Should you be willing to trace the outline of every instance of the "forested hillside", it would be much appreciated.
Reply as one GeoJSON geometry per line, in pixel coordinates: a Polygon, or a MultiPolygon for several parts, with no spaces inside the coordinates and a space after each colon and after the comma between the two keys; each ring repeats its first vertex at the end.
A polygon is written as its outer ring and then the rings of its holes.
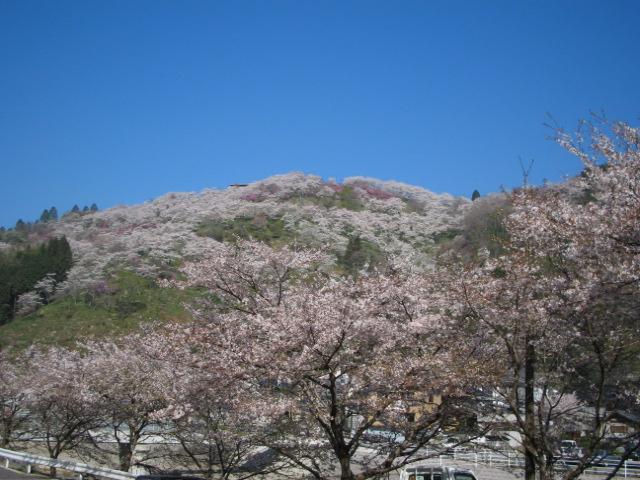
{"type": "Polygon", "coordinates": [[[252,238],[274,247],[286,246],[320,248],[331,256],[335,271],[346,275],[383,266],[393,257],[410,258],[417,268],[428,269],[433,264],[435,252],[459,236],[470,200],[445,194],[435,194],[422,188],[396,182],[357,177],[338,183],[315,176],[295,173],[268,178],[248,185],[234,185],[222,190],[206,190],[200,193],[170,193],[141,205],[121,206],[101,211],[95,205],[82,209],[75,207],[59,219],[55,208],[44,211],[36,224],[19,223],[16,228],[0,233],[0,251],[4,252],[1,273],[12,278],[28,277],[18,288],[11,286],[17,282],[2,280],[2,345],[26,345],[34,341],[69,344],[79,336],[126,332],[139,323],[185,317],[182,303],[197,293],[173,290],[170,294],[158,292],[156,280],[174,278],[183,261],[196,259],[226,243],[252,238]],[[53,259],[54,265],[39,257],[56,248],[59,243],[71,248],[64,260],[53,259]],[[47,280],[46,291],[36,284],[47,280]]]}

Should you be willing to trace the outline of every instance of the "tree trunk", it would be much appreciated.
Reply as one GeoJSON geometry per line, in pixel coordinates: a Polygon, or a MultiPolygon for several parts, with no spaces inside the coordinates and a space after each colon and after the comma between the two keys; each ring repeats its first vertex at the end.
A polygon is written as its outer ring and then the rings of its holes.
{"type": "Polygon", "coordinates": [[[120,467],[121,471],[128,472],[131,467],[133,453],[131,443],[127,442],[123,442],[118,444],[119,448],[119,459],[120,467]]]}
{"type": "MultiPolygon", "coordinates": [[[[60,455],[61,451],[59,451],[57,447],[56,447],[55,451],[52,447],[47,447],[49,455],[49,458],[53,460],[57,460],[58,456],[60,455]]],[[[49,467],[49,476],[53,478],[57,477],[57,468],[55,467],[49,467]]]]}
{"type": "Polygon", "coordinates": [[[351,470],[350,461],[350,457],[348,455],[339,457],[341,471],[341,475],[340,480],[354,480],[354,476],[351,470]]]}
{"type": "Polygon", "coordinates": [[[536,456],[532,450],[535,445],[536,420],[535,415],[534,379],[535,371],[535,348],[527,337],[527,342],[525,356],[525,391],[524,400],[526,436],[525,440],[527,445],[524,452],[525,458],[525,480],[536,480],[536,456]]]}
{"type": "MultiPolygon", "coordinates": [[[[49,467],[49,476],[53,478],[56,478],[57,474],[57,468],[55,467],[49,467]]],[[[57,460],[57,454],[55,457],[50,455],[50,458],[54,460],[57,460]]]]}
{"type": "Polygon", "coordinates": [[[543,480],[550,480],[554,478],[555,478],[555,465],[552,460],[551,462],[546,462],[545,467],[540,469],[540,479],[543,480]]]}
{"type": "Polygon", "coordinates": [[[11,433],[8,428],[3,428],[2,433],[2,435],[0,439],[0,448],[4,448],[4,449],[8,448],[10,442],[11,434],[11,433]]]}

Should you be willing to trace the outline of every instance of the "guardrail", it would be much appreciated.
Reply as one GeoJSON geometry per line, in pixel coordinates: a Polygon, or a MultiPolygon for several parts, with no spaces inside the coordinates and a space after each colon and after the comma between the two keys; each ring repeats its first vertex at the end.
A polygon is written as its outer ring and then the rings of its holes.
{"type": "MultiPolygon", "coordinates": [[[[505,451],[488,451],[470,452],[455,450],[449,455],[441,455],[433,459],[440,465],[446,463],[446,459],[454,458],[454,460],[466,462],[478,466],[478,464],[494,467],[512,469],[524,468],[524,457],[517,452],[505,451]]],[[[632,461],[625,461],[617,471],[616,476],[627,478],[640,478],[640,462],[632,461]]],[[[612,473],[617,465],[614,461],[607,464],[589,467],[583,473],[603,476],[612,473]]],[[[556,469],[560,471],[572,468],[574,460],[566,459],[567,460],[559,459],[556,464],[556,469]]]]}
{"type": "Polygon", "coordinates": [[[13,451],[4,449],[0,449],[0,458],[4,459],[4,464],[5,468],[9,468],[11,462],[17,462],[26,465],[26,472],[30,474],[33,465],[58,468],[78,473],[78,479],[81,480],[83,475],[89,475],[93,477],[115,480],[131,480],[137,476],[131,473],[86,464],[67,460],[53,459],[27,453],[13,451]]]}
{"type": "MultiPolygon", "coordinates": [[[[134,480],[137,474],[66,460],[54,459],[22,452],[13,451],[0,448],[0,459],[4,459],[4,467],[9,469],[11,461],[26,465],[26,472],[31,473],[33,465],[58,468],[78,473],[78,480],[82,480],[83,475],[112,480],[134,480]]],[[[479,464],[497,468],[518,469],[524,467],[524,457],[517,452],[503,451],[489,451],[471,452],[461,451],[456,449],[450,454],[441,454],[431,459],[428,463],[432,463],[441,465],[450,463],[450,459],[478,466],[479,464]]],[[[625,461],[618,471],[617,476],[627,478],[640,478],[640,462],[625,461]]],[[[614,465],[606,466],[593,466],[585,470],[583,474],[608,475],[614,470],[614,465]]],[[[560,460],[557,465],[557,470],[561,470],[572,467],[569,463],[564,466],[560,460]]]]}

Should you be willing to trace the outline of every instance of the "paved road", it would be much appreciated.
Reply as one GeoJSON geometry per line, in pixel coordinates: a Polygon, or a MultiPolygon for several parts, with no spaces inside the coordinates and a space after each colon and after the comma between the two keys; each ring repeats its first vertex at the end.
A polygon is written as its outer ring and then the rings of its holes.
{"type": "Polygon", "coordinates": [[[34,476],[25,474],[20,472],[16,472],[12,470],[8,470],[4,468],[0,468],[0,480],[23,480],[36,479],[40,479],[43,477],[34,476]]]}

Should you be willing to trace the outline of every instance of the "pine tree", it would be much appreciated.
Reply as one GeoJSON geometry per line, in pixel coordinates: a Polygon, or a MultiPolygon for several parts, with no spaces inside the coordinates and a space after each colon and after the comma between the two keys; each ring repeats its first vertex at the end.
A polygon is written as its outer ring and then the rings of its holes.
{"type": "Polygon", "coordinates": [[[47,273],[55,273],[55,278],[58,282],[63,281],[66,277],[66,272],[72,267],[72,251],[66,237],[63,237],[51,239],[46,246],[46,253],[47,273]]]}
{"type": "Polygon", "coordinates": [[[0,254],[0,325],[10,320],[12,316],[13,308],[12,300],[14,299],[13,288],[13,283],[15,280],[15,271],[13,259],[7,255],[0,254]]]}
{"type": "Polygon", "coordinates": [[[42,213],[39,220],[40,222],[45,223],[49,221],[50,219],[50,215],[48,210],[46,208],[42,213]]]}
{"type": "Polygon", "coordinates": [[[78,205],[76,204],[72,207],[71,212],[72,213],[80,213],[80,209],[78,205]]]}
{"type": "Polygon", "coordinates": [[[479,198],[481,197],[481,196],[478,190],[476,190],[478,189],[474,190],[471,196],[471,200],[474,201],[479,198]]]}
{"type": "Polygon", "coordinates": [[[85,205],[82,210],[83,213],[88,213],[89,211],[89,207],[85,205]]]}
{"type": "Polygon", "coordinates": [[[349,238],[344,254],[340,257],[340,262],[347,272],[352,275],[356,275],[358,271],[362,269],[366,263],[367,259],[367,255],[363,248],[362,241],[360,236],[354,236],[349,238]]]}
{"type": "Polygon", "coordinates": [[[49,216],[50,220],[55,221],[59,220],[58,219],[58,212],[55,206],[52,206],[49,211],[49,216]]]}
{"type": "Polygon", "coordinates": [[[66,279],[66,275],[68,270],[72,267],[73,263],[73,256],[72,251],[70,245],[65,236],[63,236],[58,239],[58,263],[56,273],[58,281],[62,281],[66,279]]]}
{"type": "Polygon", "coordinates": [[[96,203],[92,203],[91,208],[90,206],[90,211],[93,212],[97,212],[98,210],[98,205],[97,207],[96,203]]]}

